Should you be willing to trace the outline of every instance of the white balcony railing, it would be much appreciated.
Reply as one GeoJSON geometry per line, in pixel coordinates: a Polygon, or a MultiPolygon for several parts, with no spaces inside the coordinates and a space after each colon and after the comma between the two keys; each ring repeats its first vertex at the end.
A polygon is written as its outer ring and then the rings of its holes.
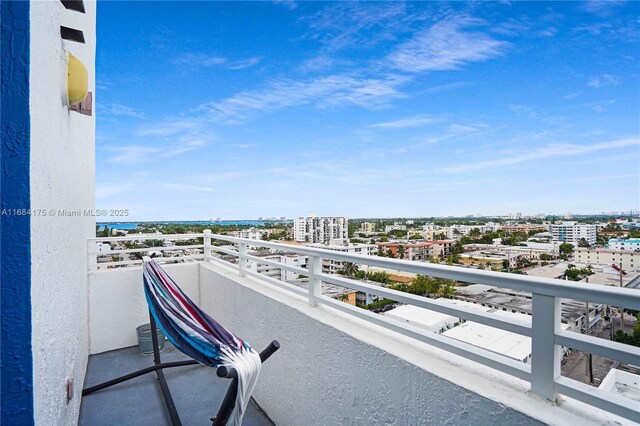
{"type": "MultiPolygon", "coordinates": [[[[640,367],[640,351],[635,347],[595,337],[561,329],[561,299],[565,298],[636,310],[640,310],[640,294],[638,290],[580,283],[505,273],[355,254],[288,244],[239,238],[205,232],[200,234],[162,235],[147,236],[148,239],[169,240],[203,238],[203,244],[184,246],[140,248],[96,252],[97,242],[137,241],[141,236],[98,238],[89,240],[89,271],[97,270],[96,255],[105,255],[186,249],[202,250],[202,254],[180,257],[163,257],[156,259],[162,262],[200,260],[228,265],[230,261],[221,259],[221,253],[236,260],[239,276],[251,276],[264,282],[306,297],[312,306],[326,305],[404,335],[421,341],[529,382],[533,393],[553,402],[562,394],[636,422],[640,422],[640,409],[628,399],[562,376],[560,370],[563,347],[590,353],[640,367]],[[532,293],[532,324],[486,313],[364,282],[322,272],[322,263],[325,259],[384,268],[448,279],[466,283],[482,284],[532,293]],[[526,364],[481,348],[442,335],[429,332],[348,304],[322,294],[321,282],[333,284],[472,321],[529,337],[532,342],[531,364],[526,364]],[[249,260],[310,277],[307,290],[247,268],[249,260]],[[308,269],[249,254],[249,248],[255,246],[308,256],[308,269]],[[213,240],[227,242],[225,246],[213,245],[213,240]]],[[[141,260],[109,262],[108,266],[124,266],[140,264],[141,260]]]]}

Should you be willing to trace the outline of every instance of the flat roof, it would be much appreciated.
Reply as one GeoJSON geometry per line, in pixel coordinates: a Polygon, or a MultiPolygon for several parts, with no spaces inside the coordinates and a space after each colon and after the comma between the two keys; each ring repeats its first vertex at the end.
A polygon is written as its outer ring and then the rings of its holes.
{"type": "MultiPolygon", "coordinates": [[[[531,338],[497,328],[471,321],[467,321],[457,326],[442,333],[444,335],[519,361],[526,363],[531,354],[531,338]]],[[[493,315],[518,320],[531,324],[531,316],[525,314],[494,310],[490,312],[493,315]]],[[[569,326],[562,323],[561,327],[566,330],[569,326]]]]}
{"type": "MultiPolygon", "coordinates": [[[[532,293],[488,286],[484,289],[480,287],[470,288],[477,285],[463,287],[456,287],[456,298],[470,302],[489,305],[501,310],[517,312],[506,312],[509,313],[516,313],[521,312],[530,315],[532,311],[532,293]]],[[[576,300],[563,298],[561,301],[561,318],[566,322],[572,322],[583,316],[585,311],[585,302],[576,300]]]]}
{"type": "Polygon", "coordinates": [[[525,363],[531,354],[531,338],[506,331],[470,321],[468,321],[442,333],[444,335],[470,344],[508,357],[525,363]]]}
{"type": "Polygon", "coordinates": [[[627,398],[634,401],[640,402],[640,375],[634,374],[614,368],[610,370],[601,383],[599,389],[627,398]]]}
{"type": "MultiPolygon", "coordinates": [[[[417,326],[436,332],[441,328],[448,324],[452,327],[455,322],[459,321],[458,317],[411,305],[402,305],[384,313],[383,315],[396,320],[412,323],[417,326]]],[[[484,312],[491,310],[491,308],[482,306],[474,303],[453,299],[438,298],[437,301],[445,302],[453,307],[463,307],[484,312]]]]}

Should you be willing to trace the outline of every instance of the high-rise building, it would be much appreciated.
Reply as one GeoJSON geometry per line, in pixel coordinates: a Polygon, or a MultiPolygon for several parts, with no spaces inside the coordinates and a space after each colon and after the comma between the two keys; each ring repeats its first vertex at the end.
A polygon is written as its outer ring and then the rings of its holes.
{"type": "Polygon", "coordinates": [[[584,238],[589,244],[595,244],[597,237],[597,229],[596,225],[588,224],[579,224],[574,221],[566,221],[559,224],[553,224],[548,227],[552,235],[552,241],[557,242],[563,242],[570,243],[577,246],[580,240],[584,238]]]}
{"type": "Polygon", "coordinates": [[[310,215],[307,217],[300,217],[295,219],[294,224],[294,240],[298,242],[303,242],[329,244],[333,240],[348,239],[348,219],[344,217],[320,217],[316,215],[310,215]]]}

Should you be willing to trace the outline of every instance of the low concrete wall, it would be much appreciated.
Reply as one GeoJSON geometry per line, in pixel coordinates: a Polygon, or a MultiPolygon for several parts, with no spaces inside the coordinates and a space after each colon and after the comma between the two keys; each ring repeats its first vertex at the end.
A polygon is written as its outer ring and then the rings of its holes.
{"type": "MultiPolygon", "coordinates": [[[[379,348],[354,337],[357,333],[347,333],[327,324],[329,318],[338,312],[307,306],[304,300],[285,293],[274,294],[277,299],[255,290],[260,284],[238,277],[236,272],[226,268],[201,263],[201,307],[240,337],[248,340],[259,352],[273,339],[280,341],[282,348],[266,363],[254,395],[257,402],[278,425],[434,424],[509,424],[528,425],[539,423],[530,417],[446,380],[379,348]]],[[[362,323],[361,328],[376,332],[376,326],[362,323]]],[[[266,291],[275,291],[265,284],[266,291]]]]}
{"type": "MultiPolygon", "coordinates": [[[[88,283],[89,287],[89,353],[93,354],[130,346],[137,345],[136,327],[149,322],[148,309],[143,289],[142,272],[142,267],[133,267],[104,270],[89,273],[88,283]]],[[[167,272],[194,301],[199,304],[199,267],[197,262],[161,265],[167,272]]]]}

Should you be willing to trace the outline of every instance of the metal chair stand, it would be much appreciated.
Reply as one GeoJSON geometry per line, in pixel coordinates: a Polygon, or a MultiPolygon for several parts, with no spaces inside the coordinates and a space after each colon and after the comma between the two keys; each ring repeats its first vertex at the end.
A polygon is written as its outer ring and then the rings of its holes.
{"type": "MultiPolygon", "coordinates": [[[[162,369],[168,368],[200,364],[194,360],[190,360],[162,363],[159,349],[157,327],[154,319],[150,311],[150,321],[152,337],[153,353],[154,365],[82,390],[83,397],[95,392],[140,376],[155,371],[171,420],[173,426],[181,426],[182,424],[162,369]]],[[[228,378],[232,380],[216,416],[211,418],[212,426],[218,426],[225,425],[235,406],[238,383],[237,371],[233,368],[229,368],[222,366],[217,368],[217,376],[223,378],[228,378]]],[[[274,353],[280,348],[279,342],[274,340],[260,354],[260,358],[263,363],[274,353]]]]}

